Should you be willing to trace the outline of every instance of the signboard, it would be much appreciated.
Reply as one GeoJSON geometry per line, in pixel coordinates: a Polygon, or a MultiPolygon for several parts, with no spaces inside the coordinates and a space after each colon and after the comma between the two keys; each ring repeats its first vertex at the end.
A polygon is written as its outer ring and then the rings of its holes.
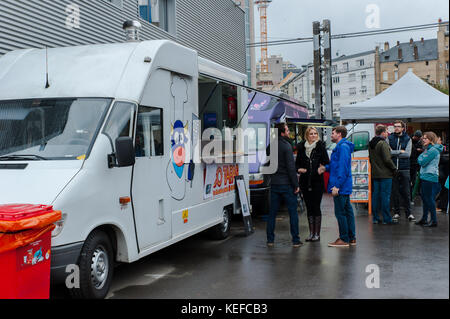
{"type": "Polygon", "coordinates": [[[369,207],[368,209],[370,214],[372,213],[371,182],[371,171],[370,162],[369,158],[357,157],[352,158],[351,168],[353,181],[353,192],[350,197],[351,203],[368,203],[369,207]]]}
{"type": "Polygon", "coordinates": [[[204,199],[215,198],[221,195],[229,193],[235,189],[235,177],[239,175],[239,165],[235,164],[210,164],[206,166],[205,180],[204,187],[204,199]]]}
{"type": "Polygon", "coordinates": [[[248,198],[248,194],[243,176],[242,175],[240,176],[236,176],[235,178],[239,201],[240,202],[243,219],[244,223],[245,235],[247,236],[253,233],[254,232],[253,225],[250,212],[250,203],[248,198]]]}

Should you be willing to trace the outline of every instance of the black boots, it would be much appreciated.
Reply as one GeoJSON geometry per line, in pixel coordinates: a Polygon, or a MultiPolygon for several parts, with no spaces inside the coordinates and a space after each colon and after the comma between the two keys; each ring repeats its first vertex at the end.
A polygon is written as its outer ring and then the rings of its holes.
{"type": "Polygon", "coordinates": [[[314,216],[308,216],[308,221],[310,234],[309,237],[304,241],[308,242],[312,241],[313,237],[314,239],[314,233],[315,227],[314,220],[315,222],[314,216]]]}
{"type": "Polygon", "coordinates": [[[320,216],[308,216],[308,221],[310,233],[309,237],[305,240],[308,242],[315,242],[320,241],[321,220],[323,218],[320,216]]]}

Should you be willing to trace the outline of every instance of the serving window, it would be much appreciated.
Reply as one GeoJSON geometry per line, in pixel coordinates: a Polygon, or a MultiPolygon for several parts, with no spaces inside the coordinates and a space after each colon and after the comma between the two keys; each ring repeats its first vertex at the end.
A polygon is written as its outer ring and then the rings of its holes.
{"type": "Polygon", "coordinates": [[[225,145],[225,128],[235,129],[240,120],[240,108],[241,90],[239,87],[204,76],[200,76],[198,85],[199,93],[199,119],[201,122],[201,130],[202,146],[214,139],[222,139],[222,154],[232,153],[236,153],[237,146],[236,137],[233,138],[232,151],[229,144],[225,145]]]}

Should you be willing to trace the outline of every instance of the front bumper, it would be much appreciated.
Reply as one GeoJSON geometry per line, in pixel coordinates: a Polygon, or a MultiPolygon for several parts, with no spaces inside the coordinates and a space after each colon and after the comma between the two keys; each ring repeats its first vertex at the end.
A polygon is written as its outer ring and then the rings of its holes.
{"type": "Polygon", "coordinates": [[[84,242],[80,242],[67,245],[55,247],[52,247],[51,254],[51,280],[52,284],[57,284],[64,283],[66,278],[70,273],[66,273],[66,266],[73,264],[77,264],[84,242]]]}

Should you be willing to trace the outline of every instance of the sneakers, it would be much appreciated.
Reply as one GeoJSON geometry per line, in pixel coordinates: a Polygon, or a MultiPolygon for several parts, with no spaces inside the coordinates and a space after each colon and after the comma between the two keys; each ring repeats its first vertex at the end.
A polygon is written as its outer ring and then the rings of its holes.
{"type": "Polygon", "coordinates": [[[274,247],[274,243],[272,242],[267,242],[267,247],[271,248],[274,247]]]}
{"type": "Polygon", "coordinates": [[[349,244],[351,246],[356,246],[357,245],[356,240],[357,239],[354,239],[350,241],[349,244]]]}
{"type": "Polygon", "coordinates": [[[328,244],[329,247],[348,247],[350,246],[349,243],[347,243],[343,241],[342,241],[339,237],[336,241],[328,244]]]}
{"type": "Polygon", "coordinates": [[[400,215],[396,213],[392,218],[395,219],[399,219],[400,217],[400,215]]]}
{"type": "Polygon", "coordinates": [[[414,216],[412,214],[408,216],[408,220],[411,222],[414,222],[416,220],[414,216]]]}
{"type": "Polygon", "coordinates": [[[304,244],[301,242],[297,242],[299,243],[293,243],[293,248],[298,248],[302,246],[304,244]]]}

